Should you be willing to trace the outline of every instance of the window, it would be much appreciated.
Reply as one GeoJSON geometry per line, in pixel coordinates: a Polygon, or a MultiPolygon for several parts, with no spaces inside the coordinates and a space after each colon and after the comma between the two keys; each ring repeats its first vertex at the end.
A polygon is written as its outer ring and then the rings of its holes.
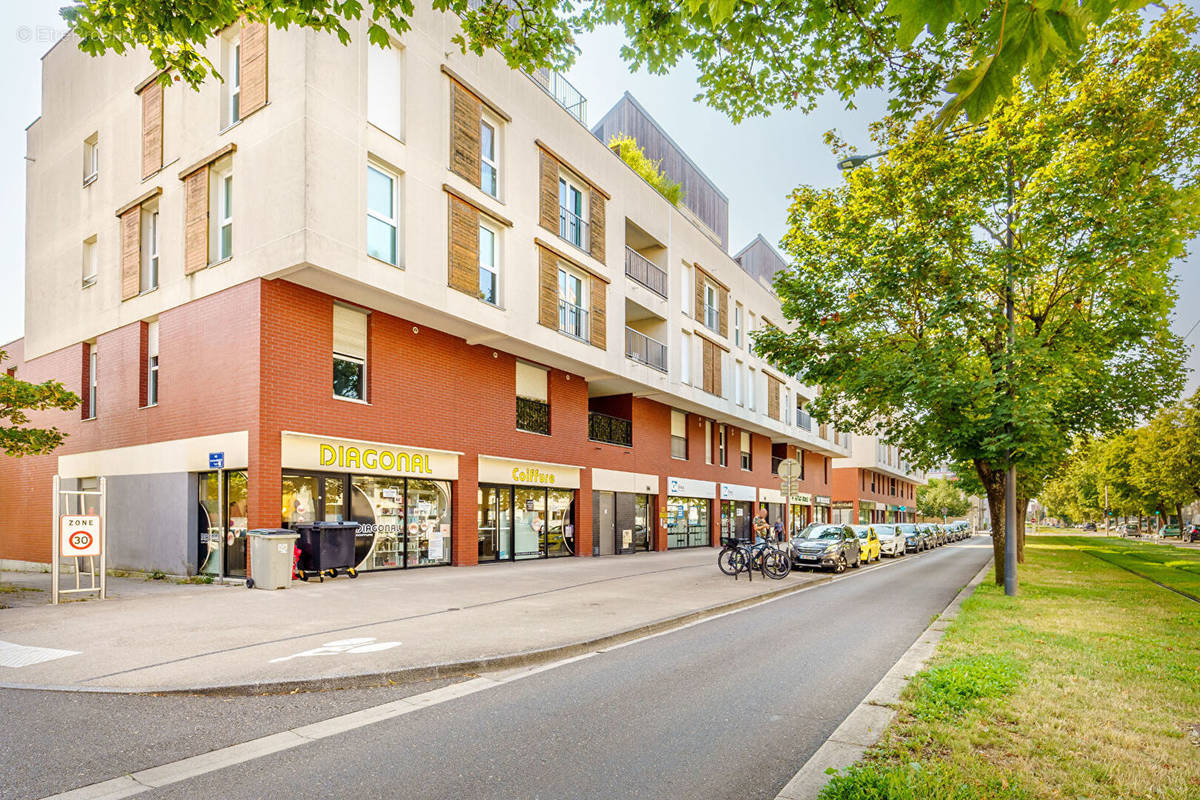
{"type": "Polygon", "coordinates": [[[744,378],[745,366],[742,362],[738,361],[735,366],[734,372],[735,394],[735,401],[740,406],[744,406],[744,378]]]}
{"type": "Polygon", "coordinates": [[[743,470],[752,470],[751,434],[748,431],[740,431],[740,465],[743,470]]]}
{"type": "Polygon", "coordinates": [[[480,187],[484,192],[493,197],[498,197],[499,177],[499,143],[497,134],[499,126],[489,118],[485,117],[480,122],[480,136],[481,162],[480,187]]]}
{"type": "Polygon", "coordinates": [[[587,320],[585,289],[587,283],[580,275],[560,265],[558,276],[559,300],[559,330],[576,338],[587,340],[589,331],[587,320]]]}
{"type": "Polygon", "coordinates": [[[393,265],[397,265],[397,180],[395,176],[370,163],[367,167],[367,252],[369,256],[393,265]]]}
{"type": "Polygon", "coordinates": [[[224,101],[222,116],[222,128],[226,128],[240,121],[241,67],[241,50],[240,31],[238,26],[231,26],[223,43],[224,54],[223,75],[225,79],[223,86],[224,101]]]}
{"type": "Polygon", "coordinates": [[[681,290],[680,294],[682,311],[684,315],[692,317],[692,306],[694,291],[691,266],[683,263],[681,275],[681,290]]]}
{"type": "Polygon", "coordinates": [[[692,349],[692,336],[686,331],[682,333],[682,342],[680,350],[681,364],[681,382],[687,384],[691,384],[690,363],[690,356],[692,349]]]}
{"type": "Polygon", "coordinates": [[[559,234],[562,238],[581,249],[587,249],[589,244],[586,228],[584,192],[578,185],[564,177],[560,177],[559,182],[560,227],[559,234]]]}
{"type": "Polygon", "coordinates": [[[548,369],[522,361],[516,361],[516,426],[519,430],[546,435],[550,435],[550,410],[548,400],[548,369]]]}
{"type": "Polygon", "coordinates": [[[211,217],[210,230],[209,265],[228,259],[232,256],[233,192],[232,159],[226,157],[214,163],[210,169],[210,206],[214,211],[211,217]]]}
{"type": "Polygon", "coordinates": [[[746,394],[747,402],[746,404],[750,411],[755,411],[755,388],[756,372],[753,368],[749,368],[746,386],[746,394]]]}
{"type": "Polygon", "coordinates": [[[338,304],[333,304],[333,396],[355,400],[366,401],[366,368],[368,344],[368,313],[338,304]]]}
{"type": "Polygon", "coordinates": [[[497,231],[485,224],[480,224],[479,231],[479,284],[480,298],[489,303],[495,305],[499,304],[498,291],[497,231]]]}
{"type": "Polygon", "coordinates": [[[685,412],[672,409],[671,414],[671,456],[673,459],[688,460],[687,426],[687,416],[685,412]]]}
{"type": "Polygon", "coordinates": [[[727,426],[721,423],[718,427],[718,462],[719,466],[723,467],[727,466],[727,426]]]}
{"type": "Polygon", "coordinates": [[[97,390],[98,380],[98,350],[95,342],[85,345],[88,349],[87,372],[86,380],[87,390],[87,403],[83,410],[83,419],[95,419],[98,412],[98,394],[97,390]]]}
{"type": "Polygon", "coordinates": [[[404,97],[403,90],[403,48],[392,39],[386,48],[373,45],[367,47],[367,118],[369,123],[399,140],[403,140],[404,97]]]}
{"type": "Polygon", "coordinates": [[[756,328],[756,318],[754,312],[749,312],[747,334],[747,349],[752,355],[756,355],[756,353],[754,345],[753,334],[756,328]]]}
{"type": "Polygon", "coordinates": [[[155,321],[147,324],[147,357],[146,406],[156,406],[158,402],[159,374],[159,357],[158,353],[159,343],[159,323],[155,321]]]}
{"type": "Polygon", "coordinates": [[[829,465],[830,461],[829,457],[823,457],[823,482],[828,485],[829,479],[829,465]]]}
{"type": "Polygon", "coordinates": [[[98,263],[98,253],[97,236],[91,236],[83,242],[82,261],[82,287],[86,288],[95,284],[97,279],[98,263]]]}
{"type": "Polygon", "coordinates": [[[742,347],[742,307],[739,302],[734,309],[734,344],[738,347],[742,347]]]}
{"type": "Polygon", "coordinates": [[[141,224],[140,228],[142,237],[141,250],[142,250],[139,280],[139,294],[151,291],[158,287],[159,265],[159,214],[157,204],[143,205],[141,212],[141,224]]]}
{"type": "Polygon", "coordinates": [[[791,425],[791,413],[792,405],[790,389],[784,389],[784,396],[783,411],[784,417],[783,422],[787,425],[791,425]]]}
{"type": "Polygon", "coordinates": [[[718,295],[716,287],[709,283],[705,282],[703,287],[704,311],[704,323],[706,327],[715,332],[719,330],[719,313],[717,305],[717,299],[718,295]]]}
{"type": "Polygon", "coordinates": [[[708,466],[713,463],[713,456],[712,452],[713,446],[713,439],[712,434],[713,432],[711,420],[705,420],[704,425],[704,440],[705,462],[708,466]]]}
{"type": "Polygon", "coordinates": [[[98,133],[94,133],[85,140],[84,147],[83,183],[85,186],[95,181],[98,176],[99,157],[98,146],[98,133]]]}

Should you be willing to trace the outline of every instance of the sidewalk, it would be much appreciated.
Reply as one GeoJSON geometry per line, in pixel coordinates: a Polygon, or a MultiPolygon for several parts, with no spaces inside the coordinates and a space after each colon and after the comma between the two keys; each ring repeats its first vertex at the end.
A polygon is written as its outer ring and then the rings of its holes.
{"type": "Polygon", "coordinates": [[[295,581],[288,590],[264,591],[226,585],[183,585],[137,579],[109,578],[108,599],[49,606],[49,575],[3,572],[0,581],[44,588],[43,592],[20,592],[22,606],[0,610],[0,686],[98,691],[283,691],[298,687],[370,685],[511,666],[556,657],[668,628],[689,620],[826,580],[822,575],[794,573],[781,581],[735,579],[718,572],[715,548],[673,552],[363,574],[355,580],[343,577],[321,583],[295,581]]]}

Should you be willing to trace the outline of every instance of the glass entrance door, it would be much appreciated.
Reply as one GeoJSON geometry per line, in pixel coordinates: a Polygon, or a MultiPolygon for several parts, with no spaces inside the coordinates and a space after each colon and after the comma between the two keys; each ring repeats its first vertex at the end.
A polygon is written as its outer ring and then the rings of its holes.
{"type": "Polygon", "coordinates": [[[509,560],[512,555],[512,530],[511,488],[482,485],[478,491],[478,509],[477,520],[479,543],[479,562],[509,560]]]}
{"type": "Polygon", "coordinates": [[[198,538],[197,567],[198,574],[217,576],[246,577],[247,487],[247,472],[238,470],[223,473],[211,472],[198,475],[198,538]],[[225,479],[224,487],[219,486],[222,473],[225,479]]]}
{"type": "Polygon", "coordinates": [[[514,545],[514,559],[519,560],[538,558],[543,555],[546,526],[546,489],[531,489],[518,487],[514,491],[514,523],[513,527],[514,545]]]}

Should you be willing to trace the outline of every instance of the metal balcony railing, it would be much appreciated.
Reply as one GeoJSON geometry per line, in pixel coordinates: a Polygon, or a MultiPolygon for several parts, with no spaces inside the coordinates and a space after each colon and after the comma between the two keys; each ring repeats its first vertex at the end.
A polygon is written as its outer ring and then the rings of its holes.
{"type": "Polygon", "coordinates": [[[564,300],[559,300],[559,331],[584,341],[589,341],[589,332],[587,316],[588,312],[583,307],[572,304],[564,300]]]}
{"type": "Polygon", "coordinates": [[[589,411],[588,428],[589,439],[595,441],[628,447],[632,446],[632,425],[631,421],[596,412],[589,411]]]}
{"type": "Polygon", "coordinates": [[[625,274],[664,298],[668,297],[668,276],[666,272],[627,245],[625,257],[625,274]]]}
{"type": "Polygon", "coordinates": [[[811,431],[812,425],[812,420],[809,413],[801,409],[797,409],[797,414],[796,421],[797,427],[807,431],[811,431]]]}
{"type": "Polygon", "coordinates": [[[589,250],[590,243],[588,235],[588,222],[564,206],[560,206],[560,223],[559,234],[564,240],[585,251],[589,250]]]}
{"type": "Polygon", "coordinates": [[[548,404],[538,400],[517,396],[516,401],[516,425],[519,430],[549,435],[550,431],[550,409],[548,404]]]}
{"type": "Polygon", "coordinates": [[[631,328],[625,327],[625,349],[626,357],[637,362],[644,364],[664,373],[668,372],[667,351],[667,346],[662,343],[631,328]]]}
{"type": "Polygon", "coordinates": [[[587,126],[587,102],[585,97],[568,81],[559,72],[544,68],[539,68],[529,75],[537,83],[562,107],[585,126],[587,126]]]}

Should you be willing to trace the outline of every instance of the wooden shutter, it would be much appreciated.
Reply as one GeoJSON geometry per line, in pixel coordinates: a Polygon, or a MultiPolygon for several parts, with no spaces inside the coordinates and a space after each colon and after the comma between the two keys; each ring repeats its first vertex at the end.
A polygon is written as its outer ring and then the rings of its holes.
{"type": "Polygon", "coordinates": [[[120,216],[121,242],[121,295],[123,301],[138,295],[139,291],[141,256],[141,206],[136,206],[120,216]]]}
{"type": "Polygon", "coordinates": [[[479,99],[456,82],[451,81],[451,121],[450,170],[476,186],[480,185],[481,171],[481,128],[482,104],[479,99]]]}
{"type": "Polygon", "coordinates": [[[544,150],[539,150],[540,154],[540,223],[543,227],[557,235],[559,230],[559,199],[558,195],[559,173],[559,165],[556,159],[544,150]]]}
{"type": "Polygon", "coordinates": [[[184,268],[185,274],[191,274],[205,268],[208,264],[209,232],[208,216],[209,188],[209,166],[205,165],[185,177],[185,257],[184,268]]]}
{"type": "Polygon", "coordinates": [[[449,194],[449,251],[448,255],[449,273],[448,283],[451,288],[478,297],[480,292],[479,282],[479,212],[474,207],[449,194]]]}
{"type": "Polygon", "coordinates": [[[590,192],[589,210],[590,244],[590,254],[600,262],[605,262],[605,198],[593,188],[590,192]]]}
{"type": "Polygon", "coordinates": [[[713,394],[719,397],[723,395],[723,364],[725,356],[725,352],[719,347],[714,345],[713,378],[713,394]]]}
{"type": "Polygon", "coordinates": [[[142,177],[146,178],[162,168],[163,128],[163,88],[156,78],[143,89],[140,94],[142,105],[142,177]]]}
{"type": "Polygon", "coordinates": [[[721,336],[728,337],[728,303],[729,299],[728,290],[724,288],[718,287],[719,332],[721,336]]]}
{"type": "Polygon", "coordinates": [[[558,264],[557,257],[549,250],[539,247],[539,324],[558,330],[558,264]]]}
{"type": "Polygon", "coordinates": [[[776,420],[781,420],[780,407],[780,396],[781,382],[772,376],[767,375],[767,412],[769,417],[776,420]]]}
{"type": "Polygon", "coordinates": [[[704,274],[698,267],[694,269],[695,295],[694,318],[704,324],[705,320],[705,308],[704,287],[705,285],[704,274]]]}
{"type": "Polygon", "coordinates": [[[595,276],[590,276],[590,287],[589,291],[590,307],[590,343],[601,349],[606,349],[606,283],[595,276]]]}
{"type": "Polygon", "coordinates": [[[717,394],[714,388],[715,384],[715,371],[714,366],[716,359],[716,353],[717,349],[714,344],[706,339],[701,338],[702,354],[701,362],[702,378],[702,388],[706,393],[717,394]]]}
{"type": "Polygon", "coordinates": [[[267,29],[265,23],[251,23],[242,28],[240,42],[240,90],[239,113],[244,118],[266,105],[268,98],[267,75],[268,60],[267,47],[267,29]]]}

